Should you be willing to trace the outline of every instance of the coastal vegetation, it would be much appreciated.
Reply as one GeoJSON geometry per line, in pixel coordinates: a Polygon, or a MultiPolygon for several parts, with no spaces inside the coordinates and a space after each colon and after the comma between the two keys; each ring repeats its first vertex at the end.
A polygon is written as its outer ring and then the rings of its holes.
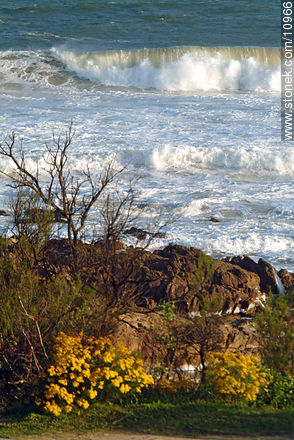
{"type": "Polygon", "coordinates": [[[148,432],[187,434],[205,433],[228,433],[275,434],[294,433],[294,373],[293,290],[288,289],[282,297],[267,292],[267,301],[255,310],[253,324],[258,341],[257,356],[231,348],[224,340],[225,316],[238,307],[229,303],[228,294],[234,299],[243,291],[248,295],[241,303],[245,311],[245,302],[253,299],[257,305],[256,289],[257,275],[231,263],[217,261],[198,250],[191,251],[170,245],[162,251],[148,252],[145,247],[158,232],[149,230],[139,242],[140,246],[128,247],[122,241],[123,233],[135,220],[133,213],[135,197],[133,184],[120,195],[113,184],[122,172],[109,163],[96,180],[87,168],[82,180],[72,174],[67,166],[69,149],[73,139],[73,132],[71,127],[64,138],[53,138],[53,147],[48,147],[47,178],[43,184],[38,167],[34,173],[28,169],[23,151],[16,152],[14,135],[0,149],[0,154],[11,159],[16,169],[9,175],[16,193],[11,205],[14,237],[0,237],[0,408],[0,435],[62,429],[76,430],[122,428],[148,432]],[[100,235],[86,242],[83,236],[89,214],[97,203],[100,208],[100,235]],[[59,227],[65,227],[66,238],[56,237],[59,227]],[[137,349],[132,349],[133,335],[138,339],[137,349]],[[263,426],[256,421],[256,415],[264,418],[263,426]],[[193,368],[186,372],[183,364],[191,364],[193,368]],[[131,331],[129,338],[124,334],[131,331]]]}

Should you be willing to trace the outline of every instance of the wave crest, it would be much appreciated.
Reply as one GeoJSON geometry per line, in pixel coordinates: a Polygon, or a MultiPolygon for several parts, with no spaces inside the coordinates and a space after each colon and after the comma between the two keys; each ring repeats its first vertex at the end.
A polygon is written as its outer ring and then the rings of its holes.
{"type": "Polygon", "coordinates": [[[198,47],[176,47],[169,48],[98,52],[78,53],[68,51],[53,49],[53,53],[72,71],[79,75],[97,83],[112,86],[121,86],[145,88],[152,88],[171,91],[205,91],[214,90],[218,91],[225,90],[256,91],[280,91],[280,53],[278,49],[257,47],[216,47],[212,48],[198,47]]]}
{"type": "Polygon", "coordinates": [[[247,149],[244,147],[237,148],[229,147],[192,147],[188,146],[170,147],[168,145],[160,149],[155,149],[152,154],[152,163],[154,167],[160,170],[191,171],[198,169],[221,169],[235,171],[239,172],[240,174],[245,173],[249,170],[253,173],[258,174],[269,172],[284,175],[290,175],[294,174],[294,151],[290,147],[283,150],[271,150],[260,148],[247,149]]]}

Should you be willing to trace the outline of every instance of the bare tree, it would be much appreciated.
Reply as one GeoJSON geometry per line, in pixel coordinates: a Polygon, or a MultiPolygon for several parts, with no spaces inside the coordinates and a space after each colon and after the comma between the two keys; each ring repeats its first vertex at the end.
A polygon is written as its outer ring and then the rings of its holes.
{"type": "Polygon", "coordinates": [[[135,198],[134,183],[131,181],[129,187],[125,193],[116,190],[116,191],[107,194],[102,209],[102,216],[104,232],[104,241],[112,246],[120,240],[121,236],[128,226],[133,223],[137,216],[134,215],[134,208],[135,198]]]}
{"type": "Polygon", "coordinates": [[[17,189],[22,188],[29,190],[39,198],[44,204],[52,209],[57,220],[63,218],[67,226],[67,236],[71,245],[76,245],[80,234],[84,228],[90,211],[106,189],[122,171],[122,169],[116,170],[111,161],[107,164],[97,180],[95,180],[88,167],[82,172],[82,179],[76,178],[68,167],[68,152],[73,140],[75,133],[71,124],[65,134],[64,139],[57,137],[53,134],[53,146],[46,145],[47,155],[46,161],[47,167],[44,171],[47,175],[47,183],[41,184],[40,171],[38,164],[35,172],[30,171],[27,165],[22,145],[18,151],[16,151],[16,137],[14,132],[3,144],[0,144],[0,155],[9,158],[15,167],[15,171],[11,173],[0,172],[12,179],[12,186],[17,189]],[[84,188],[89,189],[89,195],[84,192],[84,188]]]}

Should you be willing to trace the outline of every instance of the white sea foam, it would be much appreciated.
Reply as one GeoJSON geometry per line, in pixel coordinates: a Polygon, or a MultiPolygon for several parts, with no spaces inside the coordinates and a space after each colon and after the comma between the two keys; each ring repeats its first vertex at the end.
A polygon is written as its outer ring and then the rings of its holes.
{"type": "Polygon", "coordinates": [[[69,80],[67,73],[63,71],[62,66],[58,66],[50,54],[39,51],[35,52],[31,51],[6,51],[4,52],[0,52],[0,81],[1,83],[9,81],[15,83],[34,83],[45,86],[58,86],[63,85],[69,80]]]}
{"type": "Polygon", "coordinates": [[[194,200],[191,202],[186,206],[181,207],[179,214],[183,216],[184,218],[193,217],[203,214],[208,208],[210,205],[212,201],[208,198],[203,198],[205,199],[200,199],[194,200]]]}
{"type": "Polygon", "coordinates": [[[81,76],[104,85],[119,86],[129,86],[143,88],[153,88],[171,91],[206,91],[213,90],[220,91],[224,90],[257,91],[280,91],[280,65],[277,50],[261,48],[218,48],[182,47],[176,48],[104,52],[78,53],[56,49],[52,52],[71,70],[81,76]]]}
{"type": "Polygon", "coordinates": [[[287,252],[294,244],[294,240],[292,237],[270,236],[265,236],[257,232],[251,232],[242,237],[242,235],[233,237],[226,235],[211,239],[201,240],[201,247],[205,249],[212,254],[218,252],[219,252],[220,248],[223,254],[232,255],[241,255],[246,253],[258,255],[263,255],[268,253],[277,254],[287,252]]]}
{"type": "Polygon", "coordinates": [[[245,147],[207,147],[201,146],[197,147],[185,146],[181,146],[175,147],[167,145],[161,148],[155,148],[152,153],[152,162],[154,167],[160,170],[170,170],[193,171],[193,169],[224,169],[238,171],[242,173],[247,173],[249,169],[251,172],[258,173],[271,172],[279,174],[294,174],[294,151],[292,147],[286,147],[282,150],[274,149],[265,149],[262,145],[251,148],[245,147]]]}

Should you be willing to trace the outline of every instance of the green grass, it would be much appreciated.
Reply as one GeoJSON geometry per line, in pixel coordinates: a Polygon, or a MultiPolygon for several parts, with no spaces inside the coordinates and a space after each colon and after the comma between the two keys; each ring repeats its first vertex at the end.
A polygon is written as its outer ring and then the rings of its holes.
{"type": "Polygon", "coordinates": [[[0,437],[11,436],[17,437],[28,434],[28,435],[66,431],[70,432],[74,431],[78,433],[96,430],[125,430],[142,433],[187,435],[188,436],[199,434],[210,434],[285,435],[294,434],[294,408],[282,409],[278,410],[268,407],[257,408],[230,406],[217,403],[202,402],[178,404],[162,403],[158,402],[132,405],[121,405],[96,403],[81,415],[73,414],[57,417],[51,416],[28,410],[25,413],[22,407],[12,411],[0,414],[0,437]]]}

